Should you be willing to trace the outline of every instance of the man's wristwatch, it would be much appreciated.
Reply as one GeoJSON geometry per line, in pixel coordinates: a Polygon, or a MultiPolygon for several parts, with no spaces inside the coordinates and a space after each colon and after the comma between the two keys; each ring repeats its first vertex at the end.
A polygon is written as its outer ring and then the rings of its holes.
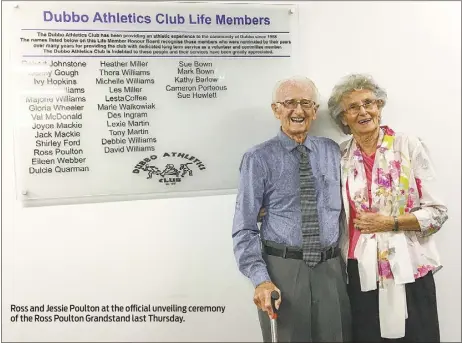
{"type": "Polygon", "coordinates": [[[393,216],[394,222],[394,226],[393,231],[399,231],[399,225],[397,216],[393,216]]]}

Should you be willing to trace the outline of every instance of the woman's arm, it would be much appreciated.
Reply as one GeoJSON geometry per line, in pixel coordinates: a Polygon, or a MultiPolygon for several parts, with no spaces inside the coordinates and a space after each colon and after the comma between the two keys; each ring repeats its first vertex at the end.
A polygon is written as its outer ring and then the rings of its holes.
{"type": "Polygon", "coordinates": [[[416,181],[419,192],[420,206],[417,210],[412,211],[411,215],[415,216],[419,224],[420,230],[418,234],[423,237],[431,235],[439,230],[448,218],[447,208],[435,195],[437,186],[436,181],[436,175],[427,149],[421,140],[417,138],[409,138],[410,152],[413,147],[413,152],[411,158],[411,165],[416,181]]]}
{"type": "MultiPolygon", "coordinates": [[[[421,231],[419,222],[415,215],[406,213],[402,215],[396,216],[398,230],[403,231],[421,231]]],[[[388,231],[392,231],[395,227],[395,218],[391,216],[384,216],[384,228],[388,231]]]]}
{"type": "MultiPolygon", "coordinates": [[[[387,216],[375,213],[367,212],[360,212],[357,216],[354,221],[355,227],[363,233],[369,233],[380,232],[393,231],[395,228],[395,217],[391,216],[387,216]]],[[[416,217],[412,214],[407,213],[402,215],[396,216],[398,223],[397,227],[399,231],[421,231],[420,224],[416,217]]]]}
{"type": "MultiPolygon", "coordinates": [[[[439,200],[435,197],[436,179],[436,175],[426,148],[422,142],[417,138],[409,137],[409,149],[411,156],[411,167],[417,184],[420,206],[402,215],[396,216],[399,231],[416,231],[416,234],[422,237],[428,236],[438,231],[447,219],[447,207],[439,200]]],[[[395,217],[366,212],[360,212],[354,222],[355,226],[363,233],[369,233],[391,231],[395,228],[395,217]]]]}

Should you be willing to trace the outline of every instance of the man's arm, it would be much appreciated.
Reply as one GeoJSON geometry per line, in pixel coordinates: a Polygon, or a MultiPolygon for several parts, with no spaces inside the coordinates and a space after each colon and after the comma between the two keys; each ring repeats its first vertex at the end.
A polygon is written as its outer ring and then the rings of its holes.
{"type": "Polygon", "coordinates": [[[261,246],[257,221],[258,214],[262,206],[266,173],[261,160],[253,153],[247,152],[243,157],[240,168],[240,178],[235,210],[232,232],[234,253],[240,271],[251,280],[252,284],[256,287],[261,283],[271,281],[264,261],[262,257],[261,246]]]}

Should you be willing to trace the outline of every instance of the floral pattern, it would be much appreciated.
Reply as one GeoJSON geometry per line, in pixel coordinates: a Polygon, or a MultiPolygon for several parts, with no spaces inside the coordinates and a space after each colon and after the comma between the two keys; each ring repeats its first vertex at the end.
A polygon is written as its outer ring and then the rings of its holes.
{"type": "Polygon", "coordinates": [[[379,260],[378,263],[378,272],[380,277],[383,278],[388,279],[392,279],[393,277],[390,264],[388,260],[379,260]]]}
{"type": "Polygon", "coordinates": [[[415,280],[416,279],[422,277],[423,277],[429,273],[429,272],[434,270],[435,268],[434,266],[428,265],[421,265],[417,267],[417,271],[414,275],[415,280]]]}
{"type": "Polygon", "coordinates": [[[415,178],[416,184],[416,186],[418,190],[419,198],[422,198],[422,189],[421,182],[420,178],[415,177],[417,178],[415,178]]]}
{"type": "MultiPolygon", "coordinates": [[[[388,216],[399,215],[412,212],[416,216],[421,228],[421,232],[409,231],[403,231],[399,233],[407,236],[407,249],[415,278],[424,276],[431,270],[439,269],[439,259],[431,235],[438,231],[447,219],[447,208],[432,196],[432,182],[435,178],[432,172],[430,160],[421,141],[417,138],[397,134],[390,128],[384,125],[381,129],[372,175],[371,194],[373,198],[369,207],[367,183],[361,150],[353,140],[348,141],[342,152],[342,179],[344,203],[348,203],[345,187],[347,179],[349,184],[350,197],[353,201],[357,210],[372,211],[388,216]]],[[[390,248],[387,237],[396,233],[378,233],[372,236],[377,243],[377,278],[380,283],[392,281],[394,277],[389,258],[395,248],[390,248]]],[[[345,206],[346,222],[344,226],[341,245],[345,260],[348,253],[349,244],[348,233],[349,207],[345,206]]]]}
{"type": "Polygon", "coordinates": [[[430,224],[429,228],[427,230],[427,235],[433,234],[437,232],[438,231],[440,227],[438,226],[435,227],[433,224],[430,224]]]}
{"type": "Polygon", "coordinates": [[[384,279],[392,279],[393,277],[389,260],[388,259],[389,250],[384,250],[378,254],[378,272],[379,278],[384,279]]]}
{"type": "Polygon", "coordinates": [[[381,168],[377,168],[377,176],[374,181],[378,186],[385,188],[390,188],[392,183],[391,182],[392,178],[390,173],[385,173],[383,169],[381,168]]]}

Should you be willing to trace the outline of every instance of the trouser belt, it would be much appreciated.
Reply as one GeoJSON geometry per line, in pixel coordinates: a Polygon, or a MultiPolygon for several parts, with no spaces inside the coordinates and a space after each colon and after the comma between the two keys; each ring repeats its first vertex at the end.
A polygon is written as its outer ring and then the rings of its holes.
{"type": "MultiPolygon", "coordinates": [[[[303,253],[301,249],[296,249],[285,246],[279,248],[272,246],[270,246],[263,244],[263,251],[269,255],[285,258],[303,260],[303,253]]],[[[337,247],[333,247],[321,252],[321,262],[323,262],[336,257],[340,255],[340,249],[337,247]]]]}

